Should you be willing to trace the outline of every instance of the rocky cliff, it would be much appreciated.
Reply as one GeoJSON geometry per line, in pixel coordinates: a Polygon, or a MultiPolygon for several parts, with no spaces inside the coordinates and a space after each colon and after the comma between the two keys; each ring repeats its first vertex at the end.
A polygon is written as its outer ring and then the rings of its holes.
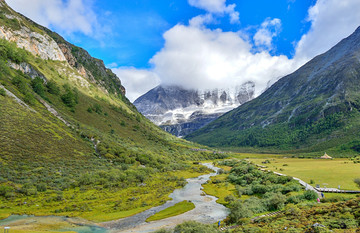
{"type": "Polygon", "coordinates": [[[1,0],[0,3],[0,38],[16,43],[19,48],[23,48],[42,59],[67,62],[67,64],[74,68],[78,71],[78,74],[88,82],[93,83],[103,88],[104,91],[111,93],[125,95],[125,89],[121,84],[120,80],[111,70],[106,68],[103,61],[92,57],[87,51],[68,42],[56,33],[48,29],[37,24],[31,20],[8,7],[5,1],[1,0]]]}

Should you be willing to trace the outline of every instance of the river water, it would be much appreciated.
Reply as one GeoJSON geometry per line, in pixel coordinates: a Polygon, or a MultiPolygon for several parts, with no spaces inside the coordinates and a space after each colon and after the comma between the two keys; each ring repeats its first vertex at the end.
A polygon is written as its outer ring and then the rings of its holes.
{"type": "Polygon", "coordinates": [[[209,195],[204,195],[201,185],[208,181],[211,176],[215,176],[219,168],[216,167],[209,163],[204,163],[203,165],[215,171],[213,173],[204,175],[194,178],[187,179],[187,184],[182,189],[176,189],[172,194],[168,195],[173,199],[167,202],[163,205],[151,208],[151,209],[130,217],[101,224],[112,231],[110,231],[111,233],[120,232],[151,232],[163,228],[171,228],[185,221],[192,220],[207,224],[216,222],[225,219],[228,213],[227,208],[220,204],[216,203],[217,198],[209,195]],[[175,204],[185,200],[191,201],[195,204],[195,208],[192,210],[177,216],[172,217],[157,221],[146,223],[145,220],[154,214],[175,204]]]}
{"type": "MultiPolygon", "coordinates": [[[[95,233],[140,232],[152,232],[162,228],[171,228],[185,221],[192,220],[209,224],[225,219],[228,213],[227,208],[220,204],[216,203],[217,198],[209,195],[204,195],[201,185],[208,181],[211,176],[215,176],[219,168],[216,167],[209,163],[204,163],[203,165],[215,171],[213,173],[204,175],[194,178],[187,179],[187,183],[183,188],[175,190],[170,196],[173,199],[160,206],[155,207],[130,217],[99,224],[101,227],[85,225],[78,227],[59,229],[63,231],[70,230],[80,233],[88,232],[95,233]],[[192,210],[177,216],[172,217],[161,220],[148,223],[145,222],[146,219],[156,213],[185,200],[191,201],[195,204],[195,208],[192,210]]],[[[37,218],[47,218],[45,217],[36,217],[32,216],[24,217],[16,217],[12,216],[7,219],[0,220],[0,226],[12,225],[16,226],[18,221],[15,219],[23,221],[27,219],[35,222],[37,218]]],[[[51,216],[50,219],[59,218],[58,221],[65,218],[51,216]]]]}

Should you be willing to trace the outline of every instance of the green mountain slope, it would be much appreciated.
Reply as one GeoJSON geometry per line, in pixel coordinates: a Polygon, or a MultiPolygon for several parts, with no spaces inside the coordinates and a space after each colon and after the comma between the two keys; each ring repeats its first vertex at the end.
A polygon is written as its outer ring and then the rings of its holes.
{"type": "Polygon", "coordinates": [[[117,76],[105,67],[102,61],[91,57],[86,51],[67,42],[60,36],[37,24],[10,9],[3,0],[0,0],[0,57],[0,218],[5,217],[12,213],[22,213],[46,215],[56,214],[74,216],[80,216],[99,221],[115,219],[129,215],[162,203],[173,189],[184,184],[183,176],[188,177],[204,171],[200,166],[190,165],[185,160],[193,160],[213,158],[214,154],[192,151],[197,145],[184,141],[164,132],[141,115],[125,96],[125,90],[117,76]]]}
{"type": "Polygon", "coordinates": [[[310,152],[328,150],[342,154],[360,152],[359,130],[360,126],[360,88],[359,84],[360,78],[360,27],[352,35],[343,40],[329,51],[316,57],[293,73],[281,79],[257,98],[224,115],[209,125],[186,137],[187,139],[207,145],[221,147],[246,148],[254,150],[267,151],[310,152]]]}

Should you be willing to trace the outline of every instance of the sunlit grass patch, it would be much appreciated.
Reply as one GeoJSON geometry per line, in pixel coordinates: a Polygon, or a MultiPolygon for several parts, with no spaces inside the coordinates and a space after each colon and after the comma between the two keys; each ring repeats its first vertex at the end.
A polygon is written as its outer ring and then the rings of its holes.
{"type": "Polygon", "coordinates": [[[204,189],[203,190],[206,194],[217,197],[218,198],[217,203],[225,205],[228,204],[228,203],[229,202],[225,201],[225,197],[230,196],[228,195],[238,196],[236,193],[235,185],[230,183],[226,181],[228,174],[223,174],[212,177],[211,178],[206,184],[202,185],[204,189]]]}
{"type": "Polygon", "coordinates": [[[170,207],[155,214],[147,219],[146,218],[146,222],[154,221],[163,219],[182,214],[191,210],[195,208],[195,205],[191,202],[185,200],[185,201],[180,202],[170,207]]]}
{"type": "Polygon", "coordinates": [[[260,165],[266,166],[270,170],[278,172],[291,176],[299,178],[308,183],[312,183],[314,187],[317,183],[322,187],[326,186],[328,188],[338,188],[348,190],[360,190],[353,182],[354,178],[360,177],[360,164],[354,163],[348,159],[309,159],[287,158],[274,158],[269,160],[270,163],[262,164],[266,160],[262,159],[250,159],[250,161],[260,165]]]}

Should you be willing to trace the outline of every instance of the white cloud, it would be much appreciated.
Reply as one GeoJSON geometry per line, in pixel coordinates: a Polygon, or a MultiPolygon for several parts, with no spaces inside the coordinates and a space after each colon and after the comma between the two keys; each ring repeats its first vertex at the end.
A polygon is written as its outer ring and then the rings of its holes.
{"type": "Polygon", "coordinates": [[[196,27],[201,27],[205,25],[206,24],[207,24],[211,23],[215,21],[215,19],[214,19],[212,14],[208,14],[204,15],[201,15],[194,17],[193,18],[189,20],[189,25],[196,27]]]}
{"type": "Polygon", "coordinates": [[[224,32],[220,29],[212,30],[202,27],[177,25],[164,34],[165,44],[164,48],[153,57],[150,62],[154,65],[154,72],[158,74],[163,84],[171,84],[180,85],[186,88],[202,89],[225,88],[241,84],[248,81],[254,81],[257,86],[257,95],[267,86],[267,84],[270,80],[278,78],[285,75],[294,70],[295,63],[284,56],[271,56],[268,52],[264,51],[255,54],[251,53],[253,47],[250,42],[243,39],[240,33],[228,32],[224,32]]]}
{"type": "Polygon", "coordinates": [[[342,39],[350,35],[360,24],[360,0],[318,0],[314,6],[309,9],[309,14],[308,19],[311,23],[310,31],[301,38],[297,45],[295,58],[301,60],[306,61],[317,55],[325,52],[336,44],[342,39]]]}
{"type": "Polygon", "coordinates": [[[94,29],[98,26],[96,14],[91,8],[91,4],[89,0],[69,0],[65,2],[61,0],[30,0],[32,1],[24,0],[7,0],[7,3],[15,10],[22,13],[36,22],[46,27],[53,27],[62,32],[69,34],[75,32],[81,32],[87,35],[91,35],[94,33],[94,29]]]}
{"type": "Polygon", "coordinates": [[[236,4],[234,4],[226,5],[226,0],[188,0],[188,3],[192,6],[202,9],[212,14],[228,14],[230,18],[230,22],[233,23],[238,23],[240,22],[239,17],[239,13],[235,10],[236,4]]]}
{"type": "Polygon", "coordinates": [[[145,93],[151,89],[155,87],[160,84],[160,80],[158,76],[154,72],[147,70],[141,69],[137,69],[133,67],[121,67],[119,68],[113,68],[112,71],[119,77],[122,82],[122,84],[126,89],[126,95],[128,99],[132,102],[145,93]]]}
{"type": "Polygon", "coordinates": [[[260,29],[256,32],[253,39],[256,46],[260,47],[264,47],[267,49],[271,50],[272,44],[272,39],[278,35],[278,34],[281,30],[281,20],[277,18],[272,19],[268,18],[261,24],[261,25],[260,29]]]}

